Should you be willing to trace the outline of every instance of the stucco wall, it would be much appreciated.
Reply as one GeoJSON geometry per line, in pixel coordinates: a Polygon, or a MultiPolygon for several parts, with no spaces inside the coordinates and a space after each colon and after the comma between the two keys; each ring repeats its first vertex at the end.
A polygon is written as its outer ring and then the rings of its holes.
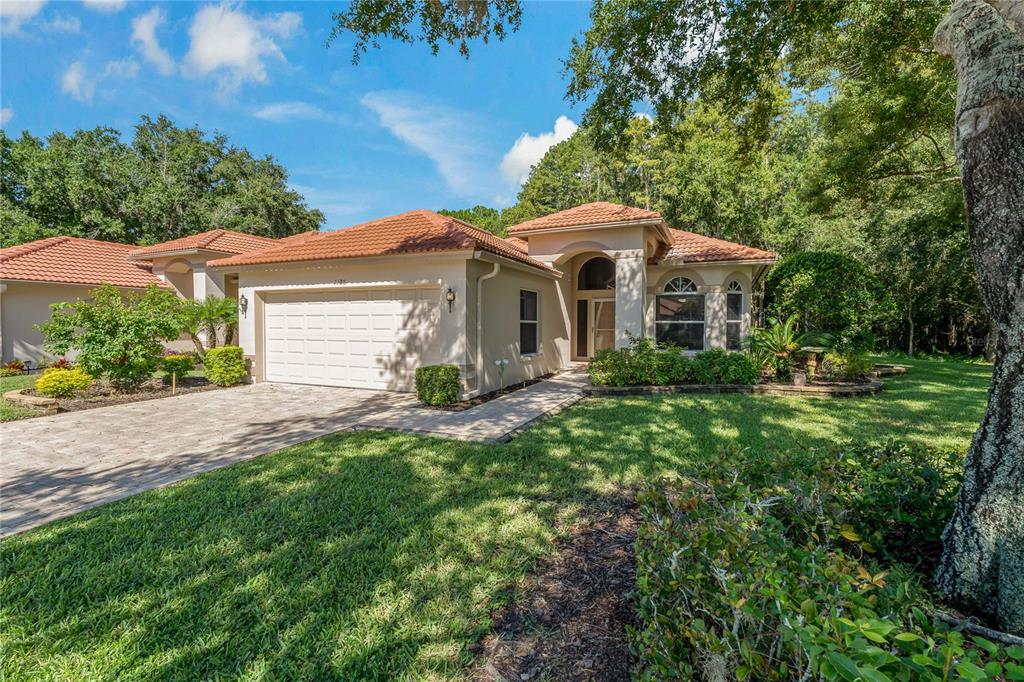
{"type": "MultiPolygon", "coordinates": [[[[45,358],[53,358],[43,350],[43,336],[33,326],[50,320],[51,314],[50,304],[86,299],[95,285],[75,285],[48,283],[8,281],[0,284],[0,342],[3,362],[12,359],[31,360],[36,363],[45,358]]],[[[122,289],[123,294],[134,290],[122,289]]],[[[68,357],[75,357],[72,351],[68,357]]]]}
{"type": "MultiPolygon", "coordinates": [[[[503,379],[505,386],[534,378],[565,367],[569,362],[569,323],[566,299],[558,280],[503,265],[497,275],[483,282],[483,340],[482,345],[483,365],[481,393],[499,389],[502,379],[496,360],[508,359],[503,379]],[[519,347],[520,343],[519,306],[521,289],[538,292],[539,318],[539,353],[530,355],[521,355],[519,347]]],[[[470,282],[475,283],[479,277],[490,273],[494,267],[490,263],[471,261],[469,266],[470,282]]],[[[468,321],[471,355],[475,354],[476,332],[475,304],[469,311],[468,321]]]]}

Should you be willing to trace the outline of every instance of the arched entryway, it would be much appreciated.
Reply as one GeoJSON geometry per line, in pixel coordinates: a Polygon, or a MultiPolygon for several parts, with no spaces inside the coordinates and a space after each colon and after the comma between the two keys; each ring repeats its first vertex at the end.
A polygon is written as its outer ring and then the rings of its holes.
{"type": "Polygon", "coordinates": [[[590,359],[601,350],[615,347],[615,307],[616,267],[613,260],[602,254],[584,254],[577,257],[577,269],[574,279],[575,309],[573,353],[577,359],[590,359]]]}

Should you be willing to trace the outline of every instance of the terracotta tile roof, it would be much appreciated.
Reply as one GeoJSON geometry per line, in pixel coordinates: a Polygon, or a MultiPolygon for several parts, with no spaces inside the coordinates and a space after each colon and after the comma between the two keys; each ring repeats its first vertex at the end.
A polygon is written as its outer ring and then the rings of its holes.
{"type": "Polygon", "coordinates": [[[280,243],[277,239],[221,229],[216,229],[136,249],[132,253],[130,257],[140,259],[148,259],[162,254],[201,249],[232,254],[245,253],[274,246],[280,243]]]}
{"type": "Polygon", "coordinates": [[[108,283],[121,287],[142,288],[152,284],[165,286],[151,271],[148,264],[130,261],[128,256],[135,247],[131,245],[62,236],[43,239],[0,250],[0,279],[68,283],[94,285],[108,283]]]}
{"type": "Polygon", "coordinates": [[[515,237],[507,237],[504,241],[526,253],[528,253],[528,242],[523,239],[515,237]]]}
{"type": "Polygon", "coordinates": [[[605,202],[593,202],[527,221],[508,228],[511,235],[537,230],[589,225],[600,225],[612,223],[639,221],[661,221],[661,215],[654,211],[605,202]]]}
{"type": "Polygon", "coordinates": [[[313,230],[280,238],[275,241],[275,245],[290,244],[308,241],[309,239],[317,237],[323,234],[320,230],[313,230]]]}
{"type": "Polygon", "coordinates": [[[457,219],[426,210],[414,210],[327,233],[299,242],[216,260],[209,263],[217,267],[295,262],[378,256],[412,253],[469,250],[483,250],[551,272],[558,271],[530,257],[518,247],[497,236],[457,219]]]}
{"type": "Polygon", "coordinates": [[[691,232],[669,228],[668,233],[673,242],[669,245],[663,245],[651,260],[654,263],[676,263],[748,260],[773,260],[778,257],[775,253],[728,241],[705,236],[691,232]]]}

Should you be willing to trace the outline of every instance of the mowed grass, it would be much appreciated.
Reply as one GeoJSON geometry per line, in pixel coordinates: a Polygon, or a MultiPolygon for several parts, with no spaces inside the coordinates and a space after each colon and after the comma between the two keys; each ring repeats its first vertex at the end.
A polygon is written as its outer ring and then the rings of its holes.
{"type": "Polygon", "coordinates": [[[636,485],[660,475],[682,471],[707,453],[735,443],[751,452],[779,448],[818,448],[836,440],[872,441],[891,436],[964,451],[984,409],[990,366],[911,360],[911,375],[889,380],[881,397],[838,400],[760,396],[678,396],[590,400],[542,423],[508,444],[491,446],[368,432],[328,437],[117,502],[0,542],[0,641],[4,679],[459,679],[470,656],[469,646],[487,630],[489,613],[582,510],[599,504],[620,485],[636,485]]]}
{"type": "Polygon", "coordinates": [[[38,375],[21,375],[10,377],[0,377],[0,422],[13,421],[38,415],[40,411],[13,403],[2,398],[2,394],[8,391],[32,387],[38,375]]]}

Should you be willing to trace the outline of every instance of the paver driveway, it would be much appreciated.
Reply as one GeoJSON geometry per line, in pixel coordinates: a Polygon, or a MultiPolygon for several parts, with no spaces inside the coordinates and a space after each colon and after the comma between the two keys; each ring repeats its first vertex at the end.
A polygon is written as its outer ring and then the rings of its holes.
{"type": "Polygon", "coordinates": [[[275,384],[256,385],[211,391],[0,424],[0,535],[9,535],[85,509],[353,426],[369,415],[412,407],[416,400],[408,394],[325,387],[275,384]]]}
{"type": "Polygon", "coordinates": [[[422,407],[412,394],[270,383],[198,393],[0,424],[0,538],[130,495],[338,431],[354,428],[384,429],[482,442],[503,441],[541,418],[577,401],[589,380],[583,368],[575,366],[549,379],[462,412],[445,412],[422,407]]]}

